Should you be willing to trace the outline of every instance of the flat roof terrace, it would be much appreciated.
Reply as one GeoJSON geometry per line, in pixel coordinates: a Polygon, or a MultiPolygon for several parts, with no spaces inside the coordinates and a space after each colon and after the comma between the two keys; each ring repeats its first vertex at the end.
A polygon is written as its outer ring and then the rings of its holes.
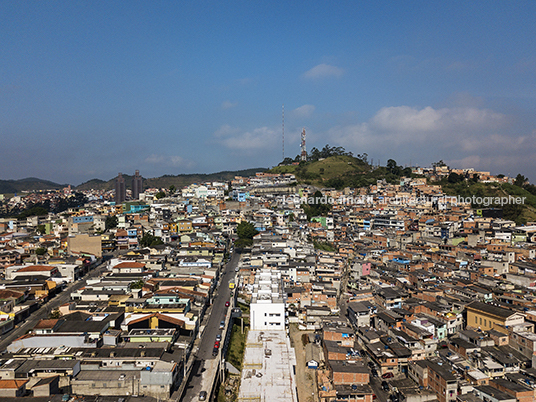
{"type": "Polygon", "coordinates": [[[254,400],[262,402],[266,401],[275,402],[297,402],[296,383],[294,375],[294,368],[296,361],[294,350],[291,346],[285,331],[260,331],[252,330],[248,332],[238,401],[254,400]]]}

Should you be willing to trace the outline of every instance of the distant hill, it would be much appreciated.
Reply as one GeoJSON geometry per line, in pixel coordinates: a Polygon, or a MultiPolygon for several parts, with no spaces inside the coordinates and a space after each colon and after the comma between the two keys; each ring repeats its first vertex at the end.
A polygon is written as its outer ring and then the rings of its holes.
{"type": "MultiPolygon", "coordinates": [[[[193,183],[198,183],[210,181],[225,181],[234,179],[235,176],[249,176],[253,175],[257,172],[263,172],[267,170],[266,168],[254,168],[245,170],[231,171],[225,171],[207,174],[194,174],[166,175],[154,178],[143,178],[143,185],[144,189],[149,188],[168,188],[173,185],[178,189],[193,183]]],[[[115,177],[107,181],[96,179],[91,180],[76,187],[76,190],[87,190],[91,189],[102,190],[113,190],[115,187],[115,177]]],[[[125,181],[126,188],[131,190],[132,176],[123,174],[125,181]]]]}
{"type": "Polygon", "coordinates": [[[11,194],[27,191],[52,190],[56,190],[68,186],[64,184],[60,184],[49,181],[31,177],[17,180],[0,180],[0,194],[11,194]]]}
{"type": "MultiPolygon", "coordinates": [[[[143,178],[143,188],[168,188],[173,185],[177,188],[181,188],[192,183],[199,183],[209,181],[225,181],[234,179],[235,176],[251,176],[258,172],[263,172],[267,170],[266,168],[253,168],[249,169],[232,171],[224,171],[207,174],[194,174],[166,175],[154,178],[143,178]]],[[[49,190],[57,190],[68,186],[68,184],[60,184],[49,181],[36,178],[27,178],[18,180],[0,180],[0,194],[11,194],[28,191],[49,190]]],[[[115,187],[115,177],[107,181],[99,179],[93,179],[72,188],[75,190],[88,190],[92,189],[99,190],[113,190],[115,187]]],[[[123,174],[125,180],[126,188],[131,189],[132,176],[123,174]]]]}

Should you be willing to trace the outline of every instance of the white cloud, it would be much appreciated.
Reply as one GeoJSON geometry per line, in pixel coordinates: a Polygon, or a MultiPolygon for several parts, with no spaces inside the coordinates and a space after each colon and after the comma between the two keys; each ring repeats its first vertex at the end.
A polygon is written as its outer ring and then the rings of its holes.
{"type": "Polygon", "coordinates": [[[227,100],[223,102],[222,102],[221,106],[222,110],[227,110],[235,107],[239,104],[236,102],[234,102],[234,103],[228,100],[227,100]]]}
{"type": "Polygon", "coordinates": [[[406,106],[382,108],[367,122],[352,125],[332,127],[327,134],[330,144],[343,146],[355,153],[367,152],[371,157],[392,158],[403,163],[409,163],[410,159],[421,164],[429,163],[441,159],[460,167],[472,167],[489,170],[494,168],[511,169],[521,165],[530,166],[532,156],[536,151],[536,130],[528,131],[512,117],[489,109],[470,107],[443,108],[437,109],[431,107],[417,108],[406,106]]]}
{"type": "Polygon", "coordinates": [[[303,77],[309,79],[317,79],[327,77],[339,77],[343,75],[344,70],[338,67],[332,65],[324,64],[320,64],[303,73],[303,77]]]}
{"type": "Polygon", "coordinates": [[[293,110],[292,113],[294,116],[302,118],[309,117],[314,113],[315,107],[314,105],[306,104],[304,105],[299,107],[293,110]]]}
{"type": "Polygon", "coordinates": [[[274,142],[280,140],[281,133],[271,128],[265,127],[256,128],[250,131],[242,131],[236,128],[233,128],[227,125],[224,125],[214,133],[214,138],[216,138],[218,142],[227,148],[234,150],[248,150],[246,151],[260,150],[274,147],[274,142]]]}
{"type": "Polygon", "coordinates": [[[194,164],[194,162],[183,158],[183,157],[175,155],[170,156],[166,155],[150,154],[145,160],[145,162],[150,164],[163,166],[174,167],[192,167],[194,164]]]}

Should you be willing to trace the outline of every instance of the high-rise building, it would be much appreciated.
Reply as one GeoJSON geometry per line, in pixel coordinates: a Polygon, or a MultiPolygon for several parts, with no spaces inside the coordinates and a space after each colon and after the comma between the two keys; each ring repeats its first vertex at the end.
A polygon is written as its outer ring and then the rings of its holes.
{"type": "Polygon", "coordinates": [[[122,173],[118,173],[115,184],[115,204],[119,204],[125,201],[126,199],[126,190],[125,181],[122,175],[122,173]]]}
{"type": "Polygon", "coordinates": [[[142,192],[143,188],[143,183],[142,178],[139,174],[139,170],[136,170],[132,180],[132,199],[137,199],[139,198],[139,194],[142,192]]]}

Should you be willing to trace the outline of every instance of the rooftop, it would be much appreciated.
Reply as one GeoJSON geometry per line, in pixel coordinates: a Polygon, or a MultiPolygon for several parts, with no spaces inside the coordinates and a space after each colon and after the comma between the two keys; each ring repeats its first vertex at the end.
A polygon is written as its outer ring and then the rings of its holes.
{"type": "Polygon", "coordinates": [[[248,334],[243,366],[239,400],[245,400],[253,398],[258,401],[263,402],[267,401],[274,402],[297,402],[294,373],[293,368],[296,363],[294,351],[290,345],[290,341],[284,331],[259,331],[251,330],[248,334]]]}

